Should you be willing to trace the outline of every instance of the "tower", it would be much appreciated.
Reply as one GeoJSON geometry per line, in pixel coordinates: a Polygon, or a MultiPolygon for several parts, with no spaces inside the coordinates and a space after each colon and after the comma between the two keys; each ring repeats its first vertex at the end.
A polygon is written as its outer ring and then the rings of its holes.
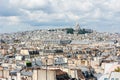
{"type": "Polygon", "coordinates": [[[75,31],[79,31],[80,30],[80,26],[79,23],[76,23],[75,27],[75,31]]]}
{"type": "Polygon", "coordinates": [[[78,34],[78,33],[80,30],[81,29],[79,23],[76,23],[74,30],[74,34],[78,34]]]}

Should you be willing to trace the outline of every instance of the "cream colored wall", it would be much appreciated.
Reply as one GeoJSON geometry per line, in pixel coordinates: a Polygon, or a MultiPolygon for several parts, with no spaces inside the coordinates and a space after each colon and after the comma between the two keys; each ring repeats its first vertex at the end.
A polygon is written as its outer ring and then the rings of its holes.
{"type": "Polygon", "coordinates": [[[4,76],[3,75],[3,71],[1,69],[0,71],[0,77],[4,76]]]}
{"type": "MultiPolygon", "coordinates": [[[[38,80],[46,80],[46,70],[38,70],[38,80]]],[[[47,71],[47,80],[56,80],[56,75],[55,71],[47,71]]]]}
{"type": "Polygon", "coordinates": [[[8,70],[4,70],[3,73],[3,77],[8,78],[9,76],[9,71],[8,70]]]}
{"type": "Polygon", "coordinates": [[[37,70],[33,70],[33,74],[32,79],[34,80],[38,80],[38,77],[37,70]]]}
{"type": "Polygon", "coordinates": [[[22,50],[21,49],[20,54],[25,55],[29,55],[29,54],[28,50],[22,50]]]}

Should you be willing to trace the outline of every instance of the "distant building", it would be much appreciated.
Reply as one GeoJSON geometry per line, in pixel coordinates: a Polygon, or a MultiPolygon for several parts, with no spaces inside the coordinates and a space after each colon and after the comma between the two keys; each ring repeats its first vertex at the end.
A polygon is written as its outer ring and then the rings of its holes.
{"type": "Polygon", "coordinates": [[[46,40],[42,42],[45,44],[70,44],[71,42],[71,40],[46,40]]]}
{"type": "Polygon", "coordinates": [[[79,24],[78,22],[75,26],[75,29],[73,30],[77,31],[81,29],[79,24]]]}
{"type": "Polygon", "coordinates": [[[120,72],[112,72],[109,74],[105,74],[101,76],[98,80],[120,80],[120,72]]]}
{"type": "Polygon", "coordinates": [[[74,31],[75,29],[74,34],[78,34],[78,33],[80,30],[81,29],[79,24],[77,23],[75,26],[74,31]]]}

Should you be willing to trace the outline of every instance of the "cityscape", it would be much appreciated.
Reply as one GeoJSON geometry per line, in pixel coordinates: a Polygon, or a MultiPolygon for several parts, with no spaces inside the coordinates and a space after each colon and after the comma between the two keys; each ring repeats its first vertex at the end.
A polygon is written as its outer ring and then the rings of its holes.
{"type": "Polygon", "coordinates": [[[49,29],[44,29],[29,31],[13,33],[9,33],[1,34],[0,37],[0,63],[1,61],[0,68],[0,79],[3,80],[119,80],[120,78],[120,34],[118,33],[106,33],[108,32],[103,33],[97,32],[93,30],[89,29],[81,29],[80,25],[76,24],[74,28],[69,28],[49,29]]]}
{"type": "Polygon", "coordinates": [[[120,0],[102,0],[98,1],[92,0],[1,0],[0,3],[0,80],[120,80],[120,0]]]}

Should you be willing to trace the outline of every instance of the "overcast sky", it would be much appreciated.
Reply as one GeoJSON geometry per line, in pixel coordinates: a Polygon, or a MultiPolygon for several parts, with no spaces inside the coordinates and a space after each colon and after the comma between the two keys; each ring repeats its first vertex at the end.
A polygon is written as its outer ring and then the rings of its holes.
{"type": "Polygon", "coordinates": [[[17,31],[30,30],[41,28],[53,28],[57,27],[57,28],[61,26],[62,27],[75,27],[73,26],[77,23],[75,22],[79,23],[82,28],[89,28],[100,31],[116,32],[120,32],[120,0],[0,0],[0,33],[15,32],[17,31]]]}

